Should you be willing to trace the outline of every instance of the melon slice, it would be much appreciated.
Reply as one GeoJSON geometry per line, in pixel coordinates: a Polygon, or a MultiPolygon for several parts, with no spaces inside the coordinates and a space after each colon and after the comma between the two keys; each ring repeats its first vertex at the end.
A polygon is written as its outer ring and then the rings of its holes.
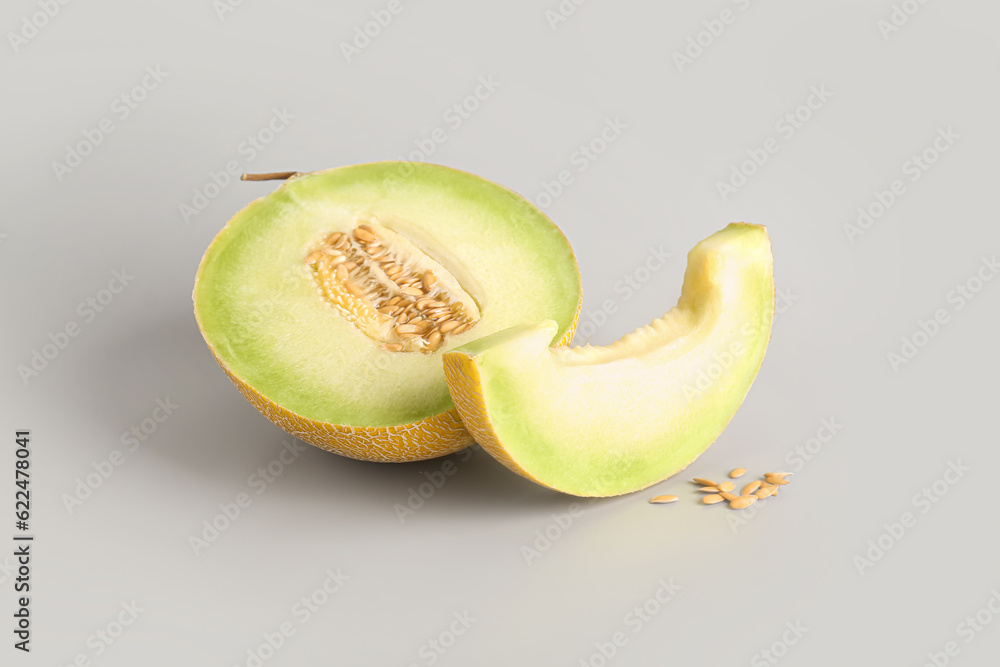
{"type": "Polygon", "coordinates": [[[452,348],[527,320],[552,319],[559,339],[570,340],[581,302],[581,282],[576,261],[567,239],[542,212],[517,194],[476,176],[440,166],[418,163],[382,162],[296,175],[234,216],[206,250],[194,287],[195,317],[211,352],[244,396],[267,417],[292,434],[319,447],[353,458],[377,461],[411,461],[446,455],[473,442],[455,411],[446,384],[440,355],[452,348]]]}
{"type": "Polygon", "coordinates": [[[773,260],[767,232],[761,225],[733,224],[696,245],[690,253],[680,300],[667,314],[606,347],[553,348],[561,329],[556,321],[517,326],[459,347],[443,356],[450,392],[464,423],[483,447],[508,468],[544,486],[578,496],[613,496],[643,489],[684,469],[719,436],[742,402],[761,365],[770,336],[774,307],[773,260]]]}

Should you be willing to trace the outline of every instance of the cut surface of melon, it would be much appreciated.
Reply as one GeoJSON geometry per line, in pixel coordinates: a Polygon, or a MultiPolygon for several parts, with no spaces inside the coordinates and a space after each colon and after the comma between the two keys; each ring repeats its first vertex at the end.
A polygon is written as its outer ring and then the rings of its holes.
{"type": "Polygon", "coordinates": [[[446,350],[526,320],[552,319],[563,338],[571,337],[581,301],[581,285],[576,260],[565,237],[541,211],[515,193],[471,174],[431,164],[387,162],[351,166],[299,175],[239,212],[216,237],[201,261],[194,290],[195,313],[200,328],[217,361],[252,403],[279,425],[311,443],[354,458],[389,461],[424,459],[449,453],[472,442],[453,410],[440,359],[446,350]]]}
{"type": "Polygon", "coordinates": [[[763,226],[735,223],[698,244],[689,254],[681,297],[669,313],[606,347],[554,348],[560,326],[552,320],[519,326],[477,340],[447,353],[444,358],[450,391],[463,421],[484,449],[514,471],[545,486],[578,496],[613,496],[642,489],[667,478],[687,466],[717,438],[740,406],[760,367],[769,340],[774,310],[773,260],[767,232],[763,226]]]}

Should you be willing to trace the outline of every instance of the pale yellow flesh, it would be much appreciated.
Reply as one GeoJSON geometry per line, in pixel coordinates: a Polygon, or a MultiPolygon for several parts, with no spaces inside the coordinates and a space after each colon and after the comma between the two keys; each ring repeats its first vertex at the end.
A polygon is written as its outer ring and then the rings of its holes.
{"type": "Polygon", "coordinates": [[[740,406],[760,367],[770,335],[774,305],[773,262],[766,230],[758,225],[735,224],[701,242],[690,252],[682,294],[675,309],[607,347],[550,349],[557,326],[552,322],[515,328],[460,347],[444,356],[450,392],[464,423],[481,445],[509,468],[545,486],[579,496],[608,496],[631,492],[661,481],[687,466],[717,438],[740,406]]]}

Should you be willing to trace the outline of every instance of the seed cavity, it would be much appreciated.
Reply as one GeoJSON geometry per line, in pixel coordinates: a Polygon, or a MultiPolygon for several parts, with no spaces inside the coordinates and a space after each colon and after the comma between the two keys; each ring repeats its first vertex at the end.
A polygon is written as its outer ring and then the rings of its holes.
{"type": "Polygon", "coordinates": [[[313,247],[305,256],[304,263],[311,270],[319,293],[326,302],[371,339],[390,352],[412,352],[431,353],[441,348],[448,337],[463,333],[476,325],[481,317],[478,306],[473,298],[444,267],[402,235],[366,218],[348,232],[337,231],[328,234],[318,247],[313,247]]]}

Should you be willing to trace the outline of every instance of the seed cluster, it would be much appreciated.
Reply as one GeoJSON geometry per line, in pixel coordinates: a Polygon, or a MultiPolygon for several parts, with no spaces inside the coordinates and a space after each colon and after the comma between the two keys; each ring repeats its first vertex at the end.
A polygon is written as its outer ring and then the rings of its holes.
{"type": "MultiPolygon", "coordinates": [[[[729,480],[720,484],[709,479],[703,478],[695,478],[691,481],[699,486],[698,491],[707,494],[702,497],[702,503],[707,505],[728,502],[730,508],[738,510],[747,508],[759,500],[778,494],[778,487],[789,483],[786,477],[793,473],[781,472],[770,472],[765,474],[763,480],[754,480],[745,485],[739,495],[734,494],[735,484],[729,480]]],[[[658,496],[649,501],[656,504],[677,501],[677,496],[658,496]]],[[[746,472],[744,468],[739,468],[729,473],[731,478],[741,477],[746,472]]]]}
{"type": "Polygon", "coordinates": [[[304,260],[311,267],[321,295],[368,335],[377,340],[389,351],[430,353],[438,350],[447,336],[461,334],[479,321],[468,312],[462,302],[452,297],[430,269],[421,269],[414,260],[394,251],[389,241],[379,237],[374,228],[367,224],[359,224],[350,235],[336,231],[329,235],[321,247],[311,252],[304,260]]]}

